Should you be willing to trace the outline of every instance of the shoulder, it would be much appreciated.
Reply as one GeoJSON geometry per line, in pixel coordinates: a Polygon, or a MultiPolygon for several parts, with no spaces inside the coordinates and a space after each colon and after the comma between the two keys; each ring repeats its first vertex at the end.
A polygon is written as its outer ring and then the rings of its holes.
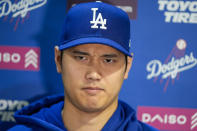
{"type": "Polygon", "coordinates": [[[17,125],[9,129],[7,130],[9,131],[32,131],[32,128],[30,128],[26,126],[22,125],[17,125]]]}
{"type": "Polygon", "coordinates": [[[139,122],[139,123],[141,126],[143,130],[144,131],[159,131],[159,130],[147,124],[140,121],[139,122]]]}
{"type": "MultiPolygon", "coordinates": [[[[124,122],[122,123],[125,123],[127,131],[128,129],[128,131],[132,130],[145,131],[158,131],[157,129],[149,125],[138,120],[136,115],[136,111],[126,103],[122,102],[124,101],[119,101],[119,103],[122,108],[122,114],[124,114],[125,118],[124,117],[124,122]]],[[[125,130],[125,127],[123,127],[124,128],[125,130]]]]}

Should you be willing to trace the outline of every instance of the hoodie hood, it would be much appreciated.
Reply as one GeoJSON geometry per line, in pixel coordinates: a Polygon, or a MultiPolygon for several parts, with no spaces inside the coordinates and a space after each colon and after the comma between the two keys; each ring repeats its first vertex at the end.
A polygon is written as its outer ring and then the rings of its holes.
{"type": "Polygon", "coordinates": [[[63,125],[63,122],[61,116],[61,111],[63,107],[64,103],[64,95],[62,94],[60,95],[56,95],[47,97],[35,102],[24,108],[16,112],[14,116],[16,120],[17,124],[26,125],[26,126],[36,130],[38,129],[42,130],[57,131],[61,131],[66,130],[63,125]],[[61,119],[58,119],[59,118],[61,119]]]}
{"type": "MultiPolygon", "coordinates": [[[[59,131],[67,131],[67,130],[64,126],[63,121],[61,116],[61,112],[63,108],[64,104],[64,95],[62,94],[63,95],[58,95],[47,97],[38,101],[33,103],[19,111],[16,112],[14,116],[18,125],[23,125],[21,126],[23,127],[20,126],[20,131],[24,126],[24,129],[28,128],[29,129],[38,130],[59,131]]],[[[122,101],[118,101],[118,106],[116,110],[108,121],[103,128],[102,131],[138,131],[150,129],[147,131],[152,131],[152,128],[145,124],[140,122],[137,120],[135,111],[128,105],[122,101]]],[[[12,131],[16,131],[14,130],[9,130],[12,131]]]]}

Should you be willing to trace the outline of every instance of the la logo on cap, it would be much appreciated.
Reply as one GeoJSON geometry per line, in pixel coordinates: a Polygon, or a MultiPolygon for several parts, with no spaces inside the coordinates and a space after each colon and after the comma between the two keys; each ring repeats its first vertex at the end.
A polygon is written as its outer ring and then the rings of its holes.
{"type": "Polygon", "coordinates": [[[94,25],[91,26],[91,28],[99,28],[98,25],[98,24],[102,25],[100,27],[100,29],[107,29],[106,25],[106,21],[108,20],[104,19],[103,19],[102,15],[100,12],[97,16],[97,19],[96,16],[96,11],[99,9],[97,8],[91,8],[91,9],[93,12],[93,20],[89,22],[94,25]]]}

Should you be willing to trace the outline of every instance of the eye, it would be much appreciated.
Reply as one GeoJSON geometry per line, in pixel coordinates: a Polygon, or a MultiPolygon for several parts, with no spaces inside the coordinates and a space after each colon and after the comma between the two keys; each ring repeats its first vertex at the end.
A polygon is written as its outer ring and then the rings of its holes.
{"type": "Polygon", "coordinates": [[[112,63],[116,62],[115,59],[107,58],[103,60],[105,61],[103,62],[108,63],[112,63]]]}
{"type": "Polygon", "coordinates": [[[87,60],[87,57],[83,56],[74,56],[75,59],[80,61],[87,60]]]}

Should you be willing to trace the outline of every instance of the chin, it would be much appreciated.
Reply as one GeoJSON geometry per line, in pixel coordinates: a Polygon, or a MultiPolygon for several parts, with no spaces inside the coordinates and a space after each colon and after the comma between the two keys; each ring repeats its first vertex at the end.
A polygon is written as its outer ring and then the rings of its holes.
{"type": "Polygon", "coordinates": [[[108,107],[102,104],[99,105],[98,102],[90,102],[92,103],[87,103],[82,105],[79,107],[78,107],[81,111],[89,113],[92,113],[101,112],[107,108],[108,107]]]}
{"type": "Polygon", "coordinates": [[[101,107],[100,108],[96,107],[87,107],[85,108],[80,109],[84,112],[89,113],[98,113],[103,111],[104,110],[106,109],[101,107]]]}

